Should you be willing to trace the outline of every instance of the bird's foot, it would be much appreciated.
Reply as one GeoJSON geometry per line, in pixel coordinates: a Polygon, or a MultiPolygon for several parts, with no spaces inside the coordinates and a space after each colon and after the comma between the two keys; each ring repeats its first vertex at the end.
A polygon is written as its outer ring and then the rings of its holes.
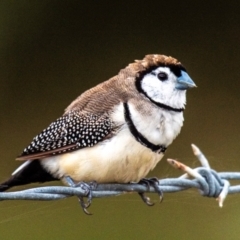
{"type": "Polygon", "coordinates": [[[73,181],[71,177],[67,176],[65,179],[68,185],[72,187],[79,187],[86,191],[87,200],[85,203],[84,198],[85,197],[79,196],[78,195],[79,202],[85,214],[89,215],[93,215],[91,213],[87,211],[87,208],[89,208],[92,202],[92,190],[96,188],[97,186],[97,182],[94,181],[89,183],[82,182],[76,183],[73,181]]]}
{"type": "MultiPolygon", "coordinates": [[[[150,187],[153,187],[158,194],[160,199],[160,202],[162,202],[163,198],[163,192],[160,190],[159,185],[159,180],[156,178],[152,178],[146,179],[148,178],[144,178],[139,181],[139,184],[147,185],[148,189],[150,189],[150,187]]],[[[145,196],[144,192],[140,192],[137,194],[139,194],[144,203],[145,203],[149,206],[153,206],[155,204],[150,201],[150,198],[145,196]]]]}
{"type": "Polygon", "coordinates": [[[84,182],[79,182],[81,183],[76,184],[76,187],[80,187],[81,188],[87,192],[87,201],[85,202],[83,197],[82,196],[78,196],[79,202],[85,214],[89,215],[93,215],[91,213],[87,211],[87,208],[89,208],[92,202],[92,189],[91,184],[88,184],[84,182]]]}

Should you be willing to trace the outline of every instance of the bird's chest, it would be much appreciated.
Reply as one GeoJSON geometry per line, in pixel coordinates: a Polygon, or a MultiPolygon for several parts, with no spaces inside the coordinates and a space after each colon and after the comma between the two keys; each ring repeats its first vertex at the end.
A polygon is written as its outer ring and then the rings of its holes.
{"type": "Polygon", "coordinates": [[[181,128],[183,124],[183,113],[177,113],[160,109],[153,108],[149,108],[146,112],[137,111],[133,106],[129,105],[131,113],[132,120],[137,130],[147,139],[154,144],[167,146],[171,144],[172,142],[180,132],[181,128]]]}

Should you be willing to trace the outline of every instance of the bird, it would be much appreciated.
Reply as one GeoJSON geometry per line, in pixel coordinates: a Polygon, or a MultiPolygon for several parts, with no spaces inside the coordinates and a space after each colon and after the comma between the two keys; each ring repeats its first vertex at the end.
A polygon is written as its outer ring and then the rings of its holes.
{"type": "MultiPolygon", "coordinates": [[[[117,75],[84,92],[71,103],[65,110],[63,115],[38,134],[16,159],[23,162],[12,174],[10,178],[0,184],[0,191],[5,191],[12,187],[37,182],[41,183],[49,181],[60,180],[71,186],[75,186],[79,183],[97,183],[120,183],[139,182],[155,184],[154,178],[147,180],[146,176],[152,170],[162,158],[166,150],[180,132],[184,120],[183,113],[186,103],[186,90],[197,86],[188,74],[186,68],[176,59],[170,56],[158,54],[148,54],[141,60],[136,60],[120,70],[117,75]]],[[[139,193],[143,200],[150,205],[143,193],[139,193]]],[[[87,206],[80,199],[85,212],[87,206]]]]}

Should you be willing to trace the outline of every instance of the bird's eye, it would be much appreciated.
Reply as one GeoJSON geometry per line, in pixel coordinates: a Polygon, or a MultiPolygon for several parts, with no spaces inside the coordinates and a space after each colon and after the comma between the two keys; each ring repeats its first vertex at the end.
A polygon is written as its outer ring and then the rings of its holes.
{"type": "Polygon", "coordinates": [[[168,75],[164,72],[160,72],[160,74],[159,72],[157,76],[158,78],[158,79],[162,81],[166,81],[168,79],[168,75]]]}

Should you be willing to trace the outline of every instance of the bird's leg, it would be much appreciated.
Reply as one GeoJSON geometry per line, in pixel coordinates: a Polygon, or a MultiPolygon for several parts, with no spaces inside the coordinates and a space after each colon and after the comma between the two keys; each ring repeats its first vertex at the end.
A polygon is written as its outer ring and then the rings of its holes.
{"type": "Polygon", "coordinates": [[[79,202],[85,214],[86,213],[88,215],[93,215],[87,211],[87,208],[90,207],[92,200],[92,190],[96,188],[97,187],[97,183],[95,181],[88,183],[83,182],[75,183],[72,179],[72,178],[68,176],[64,178],[66,179],[65,180],[69,186],[74,187],[80,187],[87,192],[87,201],[85,204],[84,199],[82,196],[78,196],[79,202]]]}
{"type": "MultiPolygon", "coordinates": [[[[152,186],[158,194],[160,199],[160,203],[163,199],[163,192],[160,190],[159,185],[159,180],[156,178],[152,178],[146,179],[148,178],[144,178],[139,181],[139,184],[142,184],[147,185],[148,189],[149,188],[152,186]]],[[[144,193],[142,192],[140,192],[138,193],[144,202],[145,203],[149,206],[153,206],[155,204],[151,202],[149,197],[146,197],[144,193]]]]}

